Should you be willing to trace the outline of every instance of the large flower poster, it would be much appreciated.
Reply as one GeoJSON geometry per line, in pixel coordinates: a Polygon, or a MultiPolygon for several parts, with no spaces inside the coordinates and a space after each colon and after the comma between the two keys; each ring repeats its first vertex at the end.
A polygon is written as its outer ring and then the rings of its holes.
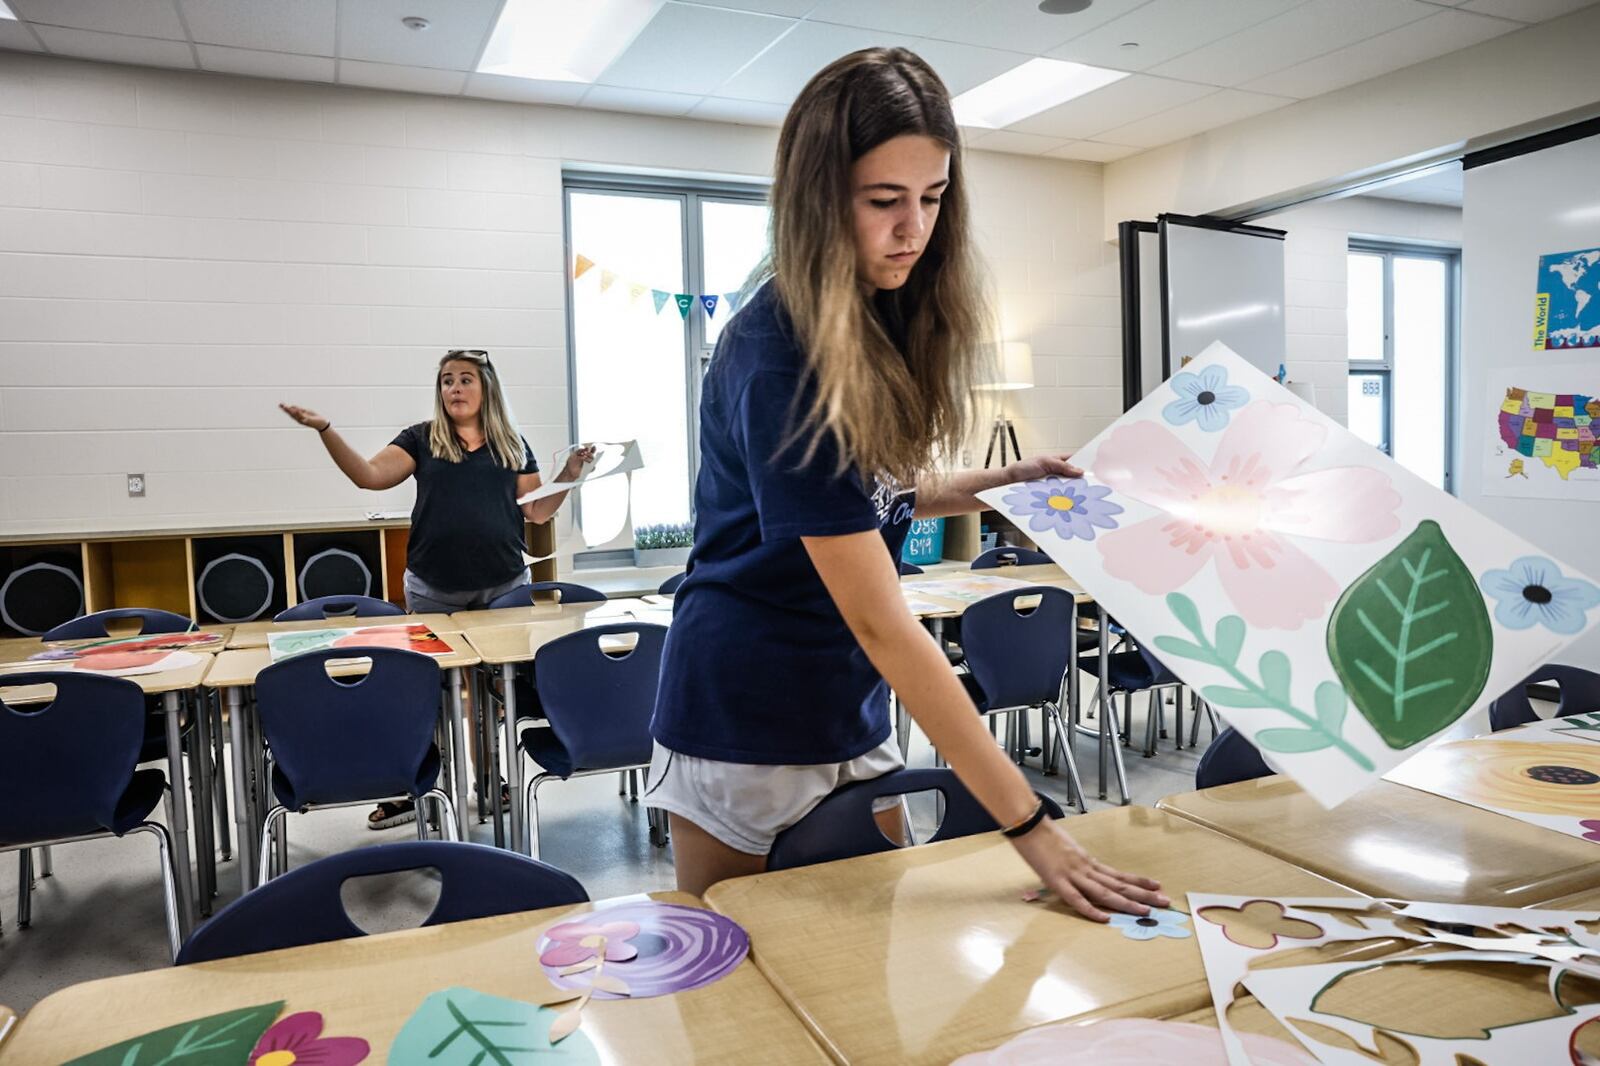
{"type": "Polygon", "coordinates": [[[985,491],[980,498],[1017,523],[1126,628],[1272,760],[1326,806],[1341,802],[1463,719],[1480,722],[1482,709],[1596,623],[1600,591],[1589,579],[1415,476],[1286,390],[1221,344],[1214,344],[1073,456],[1084,478],[1051,478],[985,491]]]}

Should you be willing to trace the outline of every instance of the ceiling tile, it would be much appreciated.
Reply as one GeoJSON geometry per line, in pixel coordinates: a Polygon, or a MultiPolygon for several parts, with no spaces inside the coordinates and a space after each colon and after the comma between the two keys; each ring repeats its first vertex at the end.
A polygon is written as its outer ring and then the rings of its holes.
{"type": "Polygon", "coordinates": [[[468,76],[465,95],[482,98],[519,102],[575,106],[590,87],[588,83],[519,78],[495,74],[473,73],[468,76]]]}
{"type": "Polygon", "coordinates": [[[1013,124],[1009,128],[1016,131],[1064,138],[1091,139],[1108,129],[1128,124],[1216,92],[1215,87],[1140,74],[1133,74],[1117,82],[1013,124]]]}
{"type": "Polygon", "coordinates": [[[1094,29],[1139,7],[1149,0],[1100,0],[1084,11],[1069,15],[1050,15],[1039,11],[1035,0],[988,0],[981,3],[969,4],[964,13],[930,30],[923,30],[921,35],[962,43],[1040,54],[1094,29]]]}
{"type": "Polygon", "coordinates": [[[725,11],[669,1],[621,54],[595,81],[611,86],[706,95],[796,24],[791,19],[725,11]]]}
{"type": "Polygon", "coordinates": [[[787,105],[816,73],[835,60],[856,50],[876,46],[914,47],[916,39],[881,31],[860,29],[806,21],[798,24],[750,64],[719,87],[715,95],[787,105]]]}
{"type": "Polygon", "coordinates": [[[1517,23],[1442,8],[1436,15],[1243,84],[1249,90],[1303,98],[1325,93],[1440,56],[1518,29],[1517,23]]]}
{"type": "Polygon", "coordinates": [[[806,16],[807,20],[864,28],[883,30],[906,34],[924,34],[934,27],[950,23],[971,7],[971,0],[878,0],[868,3],[857,0],[820,0],[806,16]]]}
{"type": "Polygon", "coordinates": [[[1592,5],[1597,0],[1470,0],[1460,6],[1462,10],[1514,19],[1530,23],[1546,21],[1592,5]]]}
{"type": "Polygon", "coordinates": [[[339,0],[339,44],[341,57],[395,65],[472,71],[492,29],[502,0],[408,0],[402,5],[389,0],[339,0]],[[400,20],[411,15],[429,19],[430,27],[423,31],[410,30],[400,20]]]}
{"type": "Polygon", "coordinates": [[[20,18],[36,24],[70,27],[112,34],[122,34],[178,40],[185,40],[184,29],[170,0],[7,0],[9,8],[20,18]]]}
{"type": "Polygon", "coordinates": [[[24,51],[39,51],[41,46],[27,26],[17,21],[0,19],[0,49],[6,49],[24,51]]]}
{"type": "Polygon", "coordinates": [[[401,91],[448,95],[458,94],[464,88],[467,76],[465,72],[412,66],[402,66],[345,59],[338,62],[338,79],[340,84],[401,91]]]}
{"type": "Polygon", "coordinates": [[[665,92],[595,85],[585,94],[580,103],[581,107],[657,115],[682,116],[688,114],[703,98],[692,94],[665,92]]]}
{"type": "MultiPolygon", "coordinates": [[[[1063,140],[1058,138],[1017,133],[1007,130],[994,130],[975,140],[979,142],[975,145],[979,150],[1004,152],[1014,154],[1041,155],[1047,151],[1060,146],[1063,140]]],[[[973,141],[969,140],[969,147],[973,145],[973,141]]]]}
{"type": "Polygon", "coordinates": [[[335,60],[329,56],[287,54],[282,52],[262,51],[205,44],[196,44],[201,68],[208,71],[236,74],[262,78],[330,82],[335,81],[335,60]]]}
{"type": "Polygon", "coordinates": [[[689,118],[773,127],[781,126],[788,110],[786,105],[713,97],[705,97],[689,114],[689,118]]]}
{"type": "Polygon", "coordinates": [[[817,6],[817,0],[703,0],[682,0],[684,3],[717,9],[776,15],[794,18],[804,17],[817,6]]]}
{"type": "Polygon", "coordinates": [[[1134,71],[1144,70],[1241,31],[1302,4],[1306,0],[1156,0],[1049,51],[1048,56],[1097,66],[1134,71]],[[1138,48],[1122,48],[1124,42],[1138,42],[1138,48]]]}
{"type": "Polygon", "coordinates": [[[1224,86],[1236,86],[1440,12],[1438,7],[1415,0],[1311,0],[1285,13],[1151,69],[1154,74],[1224,86]]]}
{"type": "Polygon", "coordinates": [[[1093,162],[1106,163],[1137,153],[1143,149],[1135,147],[1083,140],[1069,142],[1062,146],[1044,153],[1047,157],[1093,162]]]}
{"type": "Polygon", "coordinates": [[[911,48],[934,68],[952,96],[957,96],[1026,62],[1034,57],[1020,53],[952,43],[939,40],[923,39],[912,42],[911,48]]]}
{"type": "Polygon", "coordinates": [[[192,69],[196,67],[190,44],[186,42],[97,32],[36,24],[35,29],[48,49],[55,54],[102,61],[192,69]]]}
{"type": "Polygon", "coordinates": [[[273,0],[269,5],[253,0],[178,0],[192,39],[198,43],[318,56],[335,55],[336,0],[273,0]]]}
{"type": "Polygon", "coordinates": [[[1104,131],[1104,137],[1108,142],[1146,148],[1154,147],[1278,108],[1294,102],[1292,98],[1226,89],[1129,124],[1104,131]]]}

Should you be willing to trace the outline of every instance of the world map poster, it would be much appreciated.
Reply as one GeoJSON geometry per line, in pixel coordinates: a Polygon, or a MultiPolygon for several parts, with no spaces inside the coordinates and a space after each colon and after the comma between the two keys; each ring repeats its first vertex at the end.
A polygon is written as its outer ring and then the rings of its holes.
{"type": "Polygon", "coordinates": [[[1539,350],[1562,350],[1572,348],[1600,348],[1600,248],[1593,248],[1540,256],[1536,294],[1534,332],[1534,349],[1539,350]]]}
{"type": "Polygon", "coordinates": [[[1600,364],[1568,364],[1493,368],[1489,369],[1484,423],[1478,428],[1484,433],[1483,493],[1491,495],[1600,501],[1600,449],[1595,445],[1600,433],[1600,364]]]}

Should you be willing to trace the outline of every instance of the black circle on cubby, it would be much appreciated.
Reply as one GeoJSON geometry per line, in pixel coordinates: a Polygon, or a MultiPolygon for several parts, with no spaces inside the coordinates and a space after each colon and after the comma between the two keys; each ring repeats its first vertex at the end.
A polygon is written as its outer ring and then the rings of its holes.
{"type": "Polygon", "coordinates": [[[82,614],[84,606],[84,593],[81,578],[72,570],[64,566],[42,561],[25,565],[10,573],[0,585],[0,619],[8,628],[27,636],[39,636],[58,625],[82,614]]]}
{"type": "Polygon", "coordinates": [[[198,600],[205,614],[223,623],[241,623],[257,620],[270,611],[276,584],[271,573],[261,560],[250,555],[234,552],[222,555],[206,564],[196,582],[198,600]]]}
{"type": "Polygon", "coordinates": [[[331,595],[348,595],[371,596],[372,574],[364,560],[354,552],[340,548],[327,548],[310,556],[302,566],[297,577],[301,602],[331,595]]]}

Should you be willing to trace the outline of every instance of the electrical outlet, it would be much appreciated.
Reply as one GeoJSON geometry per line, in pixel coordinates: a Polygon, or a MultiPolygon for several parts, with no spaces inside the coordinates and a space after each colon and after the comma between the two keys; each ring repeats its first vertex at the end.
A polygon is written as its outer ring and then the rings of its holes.
{"type": "Polygon", "coordinates": [[[129,497],[145,497],[145,476],[141,473],[127,475],[127,492],[129,497]]]}

